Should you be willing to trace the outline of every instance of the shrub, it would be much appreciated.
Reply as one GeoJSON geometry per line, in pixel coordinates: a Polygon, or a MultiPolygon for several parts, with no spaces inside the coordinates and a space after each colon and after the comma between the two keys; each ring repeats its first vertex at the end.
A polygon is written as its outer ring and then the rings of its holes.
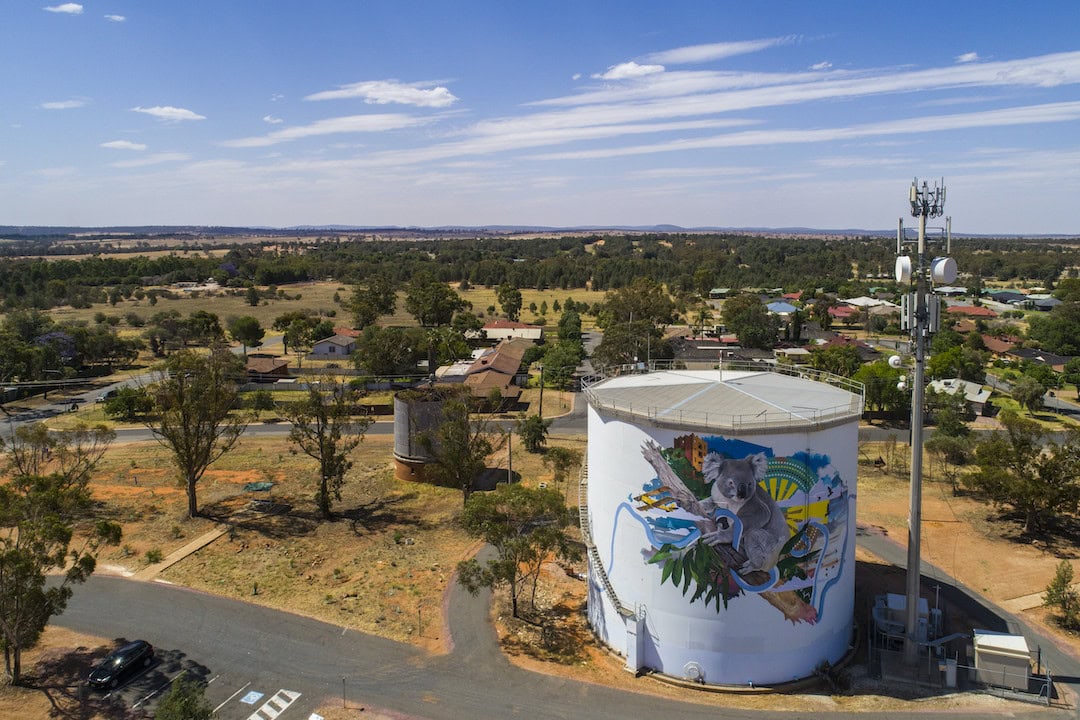
{"type": "Polygon", "coordinates": [[[1075,629],[1080,627],[1080,594],[1072,586],[1074,575],[1073,567],[1069,561],[1063,560],[1058,566],[1054,577],[1046,589],[1044,597],[1044,606],[1059,612],[1058,620],[1065,629],[1075,629]]]}
{"type": "Polygon", "coordinates": [[[145,556],[148,564],[155,564],[161,562],[163,559],[163,554],[161,550],[157,548],[154,548],[146,551],[145,556]]]}

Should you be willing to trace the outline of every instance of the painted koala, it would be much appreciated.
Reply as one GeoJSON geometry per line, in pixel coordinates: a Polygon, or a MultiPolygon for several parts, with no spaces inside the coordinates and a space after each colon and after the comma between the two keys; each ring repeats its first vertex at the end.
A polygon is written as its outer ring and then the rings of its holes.
{"type": "MultiPolygon", "coordinates": [[[[742,524],[743,531],[738,549],[747,557],[747,561],[738,571],[744,573],[758,570],[767,572],[776,564],[780,550],[791,534],[782,510],[771,496],[758,483],[766,475],[767,459],[764,453],[751,454],[743,459],[730,459],[712,451],[704,458],[702,470],[706,480],[711,482],[711,499],[702,502],[708,508],[726,508],[738,517],[742,524]]],[[[733,542],[734,528],[725,527],[702,536],[705,542],[711,545],[733,542]]]]}

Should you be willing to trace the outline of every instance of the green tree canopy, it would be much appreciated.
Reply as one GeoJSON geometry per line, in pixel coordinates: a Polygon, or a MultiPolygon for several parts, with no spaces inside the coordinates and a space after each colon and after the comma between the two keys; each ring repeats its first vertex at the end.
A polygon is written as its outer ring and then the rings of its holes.
{"type": "Polygon", "coordinates": [[[1080,301],[1069,301],[1057,306],[1050,312],[1035,314],[1029,318],[1028,337],[1040,344],[1043,349],[1064,356],[1073,356],[1080,355],[1080,301]]]}
{"type": "Polygon", "coordinates": [[[499,286],[496,291],[496,299],[502,310],[510,321],[518,321],[522,307],[522,295],[519,289],[513,285],[505,283],[499,286]]]}
{"type": "Polygon", "coordinates": [[[375,323],[378,318],[384,315],[392,314],[396,309],[397,298],[396,285],[389,276],[377,274],[369,277],[366,281],[354,285],[349,307],[353,314],[354,323],[356,328],[365,328],[375,323]]]}
{"type": "Polygon", "coordinates": [[[310,384],[302,400],[283,405],[283,413],[292,425],[288,439],[308,456],[319,463],[318,483],[315,497],[321,516],[325,519],[331,519],[331,500],[340,500],[346,473],[353,466],[347,455],[362,441],[371,421],[367,416],[353,417],[359,397],[358,391],[336,383],[328,378],[318,385],[310,384]],[[320,387],[327,385],[333,388],[328,391],[320,387]]]}
{"type": "Polygon", "coordinates": [[[82,425],[52,434],[43,424],[20,427],[0,448],[6,446],[8,481],[0,485],[0,638],[4,644],[6,669],[15,685],[21,684],[21,651],[36,645],[50,618],[63,612],[73,592],[73,585],[83,583],[95,569],[97,553],[104,544],[118,544],[122,533],[119,525],[99,520],[81,546],[72,548],[74,521],[86,518],[93,502],[87,485],[92,471],[116,435],[105,426],[91,427],[82,425]],[[59,581],[47,582],[49,575],[59,575],[59,581]]]}
{"type": "Polygon", "coordinates": [[[144,421],[158,442],[169,451],[186,489],[189,518],[198,517],[197,485],[209,466],[232,448],[246,428],[248,416],[229,413],[238,403],[237,382],[243,371],[241,359],[229,351],[217,350],[205,356],[186,351],[174,354],[167,360],[165,369],[152,389],[158,414],[144,421]]]}
{"type": "Polygon", "coordinates": [[[531,605],[535,608],[536,589],[542,565],[552,555],[561,558],[574,558],[577,551],[563,530],[572,520],[560,494],[552,489],[533,489],[520,484],[501,485],[494,492],[474,494],[466,504],[461,523],[471,536],[481,539],[495,548],[496,557],[483,563],[474,559],[458,563],[458,581],[473,594],[483,587],[508,586],[513,616],[519,617],[519,597],[531,586],[531,605]]]}
{"type": "Polygon", "coordinates": [[[257,347],[262,344],[262,340],[265,335],[265,331],[258,320],[252,316],[238,316],[230,319],[227,323],[228,331],[233,340],[242,344],[245,356],[249,347],[257,347]]]}
{"type": "Polygon", "coordinates": [[[727,299],[723,305],[722,312],[724,323],[729,331],[735,333],[741,346],[749,348],[770,349],[774,347],[779,338],[780,320],[777,316],[769,312],[758,296],[750,293],[743,293],[727,299]]]}
{"type": "Polygon", "coordinates": [[[995,504],[1012,507],[1022,519],[1024,532],[1031,533],[1045,528],[1049,519],[1060,514],[1075,513],[1080,502],[1080,431],[1070,430],[1064,443],[1059,444],[1051,440],[1048,431],[1037,423],[1006,409],[999,417],[1003,429],[975,447],[975,462],[979,470],[965,477],[965,483],[984,494],[995,504]]]}

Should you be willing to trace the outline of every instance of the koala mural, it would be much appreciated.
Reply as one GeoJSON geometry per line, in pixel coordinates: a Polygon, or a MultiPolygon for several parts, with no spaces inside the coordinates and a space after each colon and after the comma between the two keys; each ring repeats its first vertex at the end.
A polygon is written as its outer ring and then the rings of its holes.
{"type": "MultiPolygon", "coordinates": [[[[711,451],[703,460],[702,472],[710,487],[710,497],[702,502],[704,509],[727,509],[741,521],[742,532],[737,549],[747,557],[747,561],[739,570],[742,574],[757,570],[767,571],[777,563],[780,550],[791,534],[783,512],[769,493],[758,484],[765,478],[768,460],[764,453],[751,454],[742,459],[730,459],[711,451]]],[[[720,528],[702,536],[702,541],[710,545],[735,542],[734,525],[721,518],[720,528]]]]}

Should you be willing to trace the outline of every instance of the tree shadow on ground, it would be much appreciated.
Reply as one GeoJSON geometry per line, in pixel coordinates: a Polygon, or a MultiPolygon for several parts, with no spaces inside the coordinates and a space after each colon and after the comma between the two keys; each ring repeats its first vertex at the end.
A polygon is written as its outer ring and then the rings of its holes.
{"type": "Polygon", "coordinates": [[[1024,518],[1020,513],[1006,510],[988,516],[987,520],[1000,528],[1000,538],[1019,545],[1035,545],[1060,559],[1074,559],[1080,556],[1077,550],[1080,545],[1080,518],[1063,514],[1052,516],[1044,521],[1044,527],[1034,532],[1024,532],[1024,518]]]}
{"type": "Polygon", "coordinates": [[[113,643],[92,648],[83,647],[54,649],[45,653],[25,677],[28,688],[39,691],[47,698],[51,706],[48,717],[72,720],[89,720],[96,717],[106,717],[121,720],[133,720],[145,718],[153,705],[160,699],[161,693],[154,695],[155,691],[162,690],[171,679],[180,673],[200,683],[205,683],[210,674],[209,668],[192,661],[180,650],[155,648],[155,661],[142,673],[133,676],[117,689],[105,692],[95,690],[86,685],[86,679],[92,667],[109,653],[128,642],[126,638],[119,638],[113,643]]]}
{"type": "Polygon", "coordinates": [[[415,524],[417,520],[415,514],[400,507],[405,503],[418,497],[418,493],[411,492],[405,494],[388,497],[381,497],[337,513],[335,516],[350,522],[353,532],[357,535],[363,535],[368,533],[382,531],[394,526],[415,524]]]}
{"type": "Polygon", "coordinates": [[[312,513],[297,511],[293,504],[286,498],[276,498],[272,500],[251,500],[238,507],[234,499],[205,505],[201,511],[202,516],[220,523],[227,524],[239,530],[245,530],[257,533],[268,538],[279,540],[308,535],[314,532],[320,521],[312,513]]]}

